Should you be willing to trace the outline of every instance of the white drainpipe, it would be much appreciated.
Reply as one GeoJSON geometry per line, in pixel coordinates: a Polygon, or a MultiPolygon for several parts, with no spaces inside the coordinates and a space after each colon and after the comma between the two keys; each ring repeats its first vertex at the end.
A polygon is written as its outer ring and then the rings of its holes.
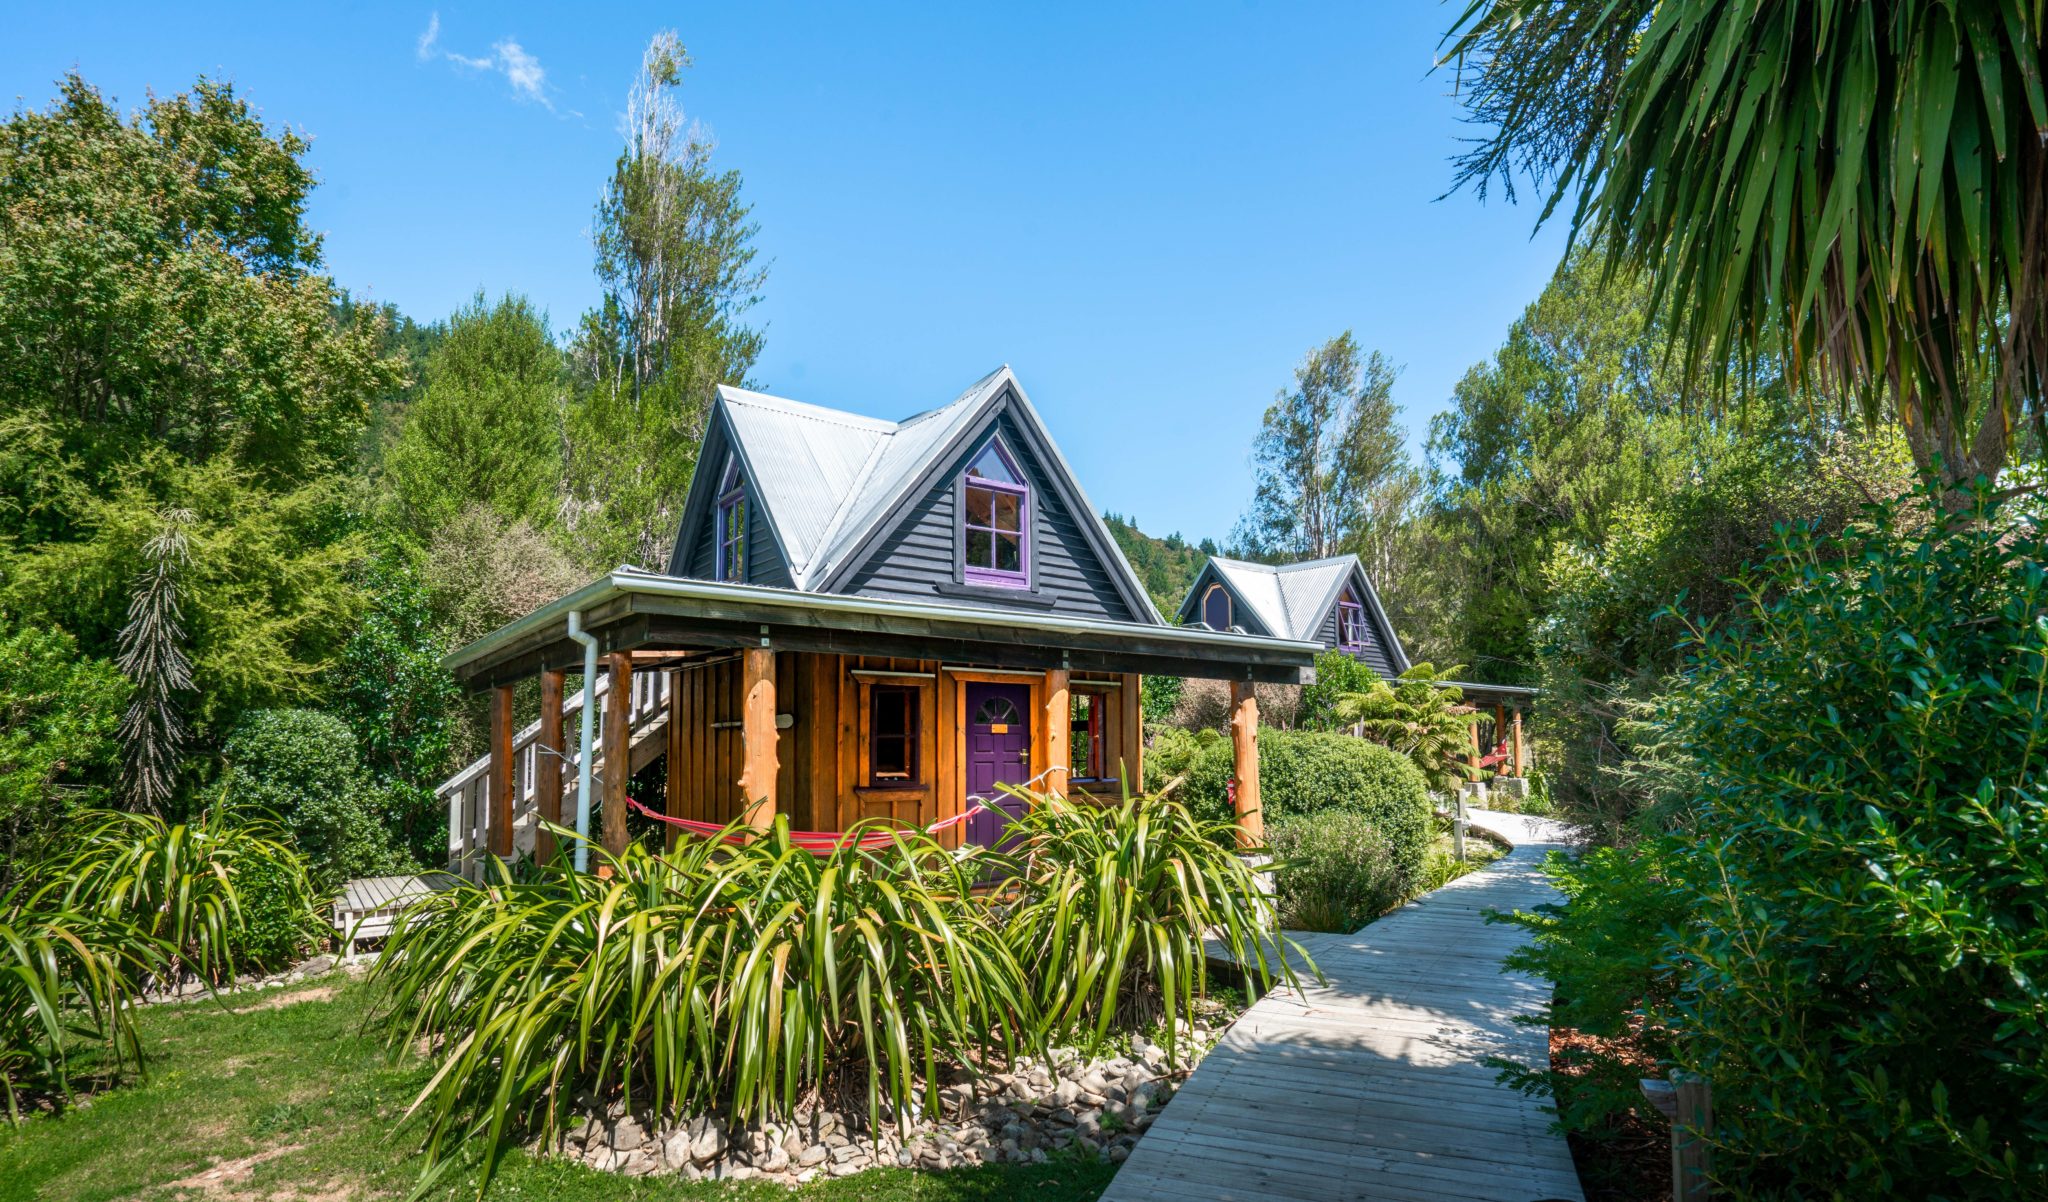
{"type": "Polygon", "coordinates": [[[579,874],[588,871],[588,844],[590,824],[594,711],[596,707],[595,689],[598,655],[598,640],[583,630],[581,610],[572,610],[567,616],[567,635],[585,648],[579,742],[577,798],[575,824],[578,839],[574,853],[574,867],[579,874]]]}

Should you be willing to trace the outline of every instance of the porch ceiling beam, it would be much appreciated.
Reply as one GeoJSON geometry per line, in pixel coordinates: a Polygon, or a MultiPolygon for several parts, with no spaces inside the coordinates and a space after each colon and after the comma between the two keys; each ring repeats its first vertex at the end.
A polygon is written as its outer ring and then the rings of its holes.
{"type": "MultiPolygon", "coordinates": [[[[1217,679],[1248,679],[1261,683],[1298,684],[1301,670],[1293,663],[1256,663],[1189,654],[1185,649],[1059,647],[1018,641],[1023,632],[989,626],[989,642],[929,633],[857,631],[769,623],[770,646],[786,651],[928,659],[1037,673],[1062,667],[1082,673],[1131,673],[1217,679]]],[[[762,623],[635,615],[618,619],[604,628],[591,627],[604,651],[672,650],[676,652],[737,649],[760,646],[762,623]]],[[[536,643],[515,654],[482,660],[457,668],[457,676],[472,688],[516,681],[550,668],[574,669],[580,664],[581,648],[559,635],[553,641],[536,643]]]]}

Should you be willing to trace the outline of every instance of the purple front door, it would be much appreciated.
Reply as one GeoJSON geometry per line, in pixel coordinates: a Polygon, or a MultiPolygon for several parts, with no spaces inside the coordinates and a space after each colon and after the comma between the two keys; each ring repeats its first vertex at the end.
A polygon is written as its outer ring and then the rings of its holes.
{"type": "Polygon", "coordinates": [[[1006,822],[1003,814],[1020,815],[1027,803],[996,788],[1000,784],[1023,785],[1033,774],[1030,758],[1029,686],[968,681],[965,686],[966,732],[966,786],[969,797],[984,799],[990,811],[976,814],[968,820],[968,841],[986,846],[997,846],[1006,822]]]}

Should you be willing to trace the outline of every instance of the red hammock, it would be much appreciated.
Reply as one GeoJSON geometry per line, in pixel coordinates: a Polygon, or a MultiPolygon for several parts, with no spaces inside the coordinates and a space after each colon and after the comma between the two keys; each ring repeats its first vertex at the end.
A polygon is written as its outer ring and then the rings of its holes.
{"type": "MultiPolygon", "coordinates": [[[[849,845],[847,840],[855,840],[853,845],[864,851],[891,846],[899,832],[891,829],[879,829],[857,836],[840,832],[790,831],[792,845],[817,856],[825,856],[849,845]]],[[[687,820],[660,813],[628,797],[628,806],[648,818],[678,827],[700,837],[719,837],[727,843],[743,843],[754,832],[729,830],[726,825],[687,820]]],[[[964,821],[988,807],[977,800],[973,806],[961,814],[940,821],[922,829],[927,834],[933,834],[964,821]]]]}
{"type": "Polygon", "coordinates": [[[1492,753],[1480,758],[1477,762],[1478,766],[1484,768],[1492,767],[1506,761],[1509,757],[1508,742],[1504,739],[1496,747],[1492,753]]]}

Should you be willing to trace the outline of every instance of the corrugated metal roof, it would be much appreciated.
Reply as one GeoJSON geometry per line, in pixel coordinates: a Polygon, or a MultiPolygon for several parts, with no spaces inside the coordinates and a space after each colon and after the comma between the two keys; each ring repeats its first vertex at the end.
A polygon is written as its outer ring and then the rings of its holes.
{"type": "Polygon", "coordinates": [[[762,499],[764,511],[773,523],[793,573],[800,579],[816,556],[840,506],[860,479],[862,469],[894,430],[893,424],[727,387],[721,393],[750,484],[762,499]]]}
{"type": "MultiPolygon", "coordinates": [[[[970,429],[1005,395],[1013,398],[1014,411],[1055,476],[1054,482],[1077,521],[1093,526],[1088,536],[1139,619],[1164,625],[1145,590],[1007,364],[981,378],[949,403],[894,423],[733,387],[720,388],[719,410],[725,414],[735,450],[783,552],[793,588],[805,591],[823,590],[848,569],[882,526],[891,520],[970,429]]],[[[702,475],[697,486],[710,488],[710,476],[702,475]]]]}
{"type": "Polygon", "coordinates": [[[1353,555],[1285,565],[1269,565],[1216,557],[1211,561],[1276,638],[1316,640],[1320,618],[1358,560],[1353,555]]]}

